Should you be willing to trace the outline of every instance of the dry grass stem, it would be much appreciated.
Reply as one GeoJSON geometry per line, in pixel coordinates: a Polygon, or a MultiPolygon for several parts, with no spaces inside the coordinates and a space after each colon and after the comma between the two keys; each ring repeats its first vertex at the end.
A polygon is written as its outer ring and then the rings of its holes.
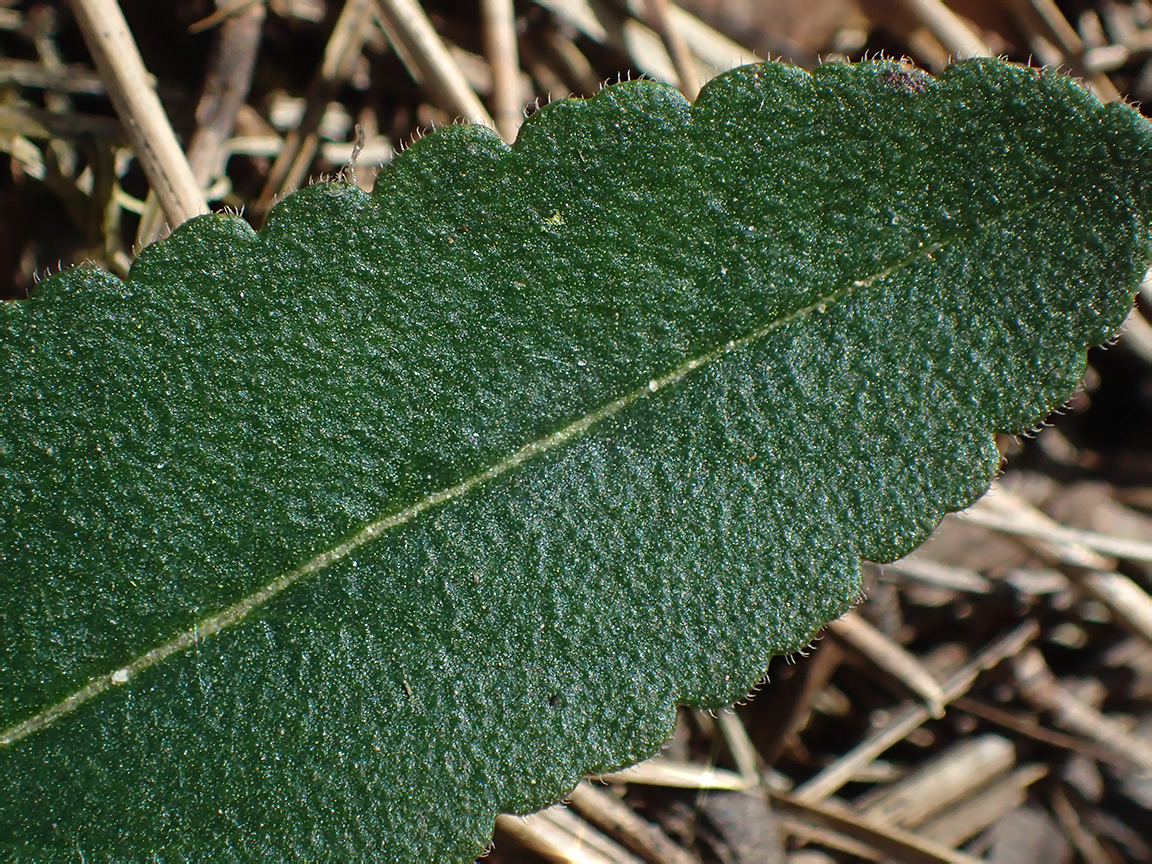
{"type": "Polygon", "coordinates": [[[694,66],[694,62],[683,35],[670,19],[669,0],[644,0],[648,22],[661,37],[674,67],[680,90],[689,101],[694,101],[699,91],[700,85],[694,66]]]}
{"type": "Polygon", "coordinates": [[[146,73],[134,40],[115,0],[72,0],[71,5],[86,42],[132,145],[170,223],[177,225],[208,210],[206,202],[146,73]]]}
{"type": "Polygon", "coordinates": [[[1007,776],[989,783],[974,794],[919,826],[917,833],[928,840],[951,847],[959,846],[997,822],[1025,802],[1028,788],[1048,775],[1046,766],[1028,765],[1015,770],[1007,776]]]}
{"type": "Polygon", "coordinates": [[[694,859],[673,843],[667,835],[656,826],[639,817],[634,811],[611,793],[583,781],[575,788],[568,798],[571,807],[592,824],[650,864],[695,864],[694,859]]]}
{"type": "Polygon", "coordinates": [[[474,92],[417,0],[373,0],[378,16],[388,24],[386,32],[399,50],[400,44],[419,70],[420,79],[429,90],[439,106],[455,117],[495,128],[495,123],[474,92]]]}
{"type": "Polygon", "coordinates": [[[894,827],[877,824],[860,816],[845,807],[830,803],[807,800],[787,793],[775,792],[771,795],[772,803],[782,812],[840,833],[875,850],[880,855],[907,864],[977,864],[980,859],[894,827]]]}
{"type": "Polygon", "coordinates": [[[677,761],[658,756],[622,770],[589,778],[603,782],[633,784],[700,790],[743,791],[751,788],[749,781],[738,773],[711,766],[677,761]]]}
{"type": "Polygon", "coordinates": [[[204,187],[222,173],[228,139],[232,136],[237,116],[249,93],[265,19],[265,4],[240,0],[244,7],[238,9],[236,0],[218,3],[218,10],[227,14],[218,33],[209,70],[196,111],[197,128],[188,145],[188,160],[198,185],[204,187]]]}
{"type": "Polygon", "coordinates": [[[642,860],[607,838],[578,817],[559,805],[529,816],[521,817],[503,815],[497,818],[497,830],[550,862],[557,864],[645,864],[642,860]]]}
{"type": "Polygon", "coordinates": [[[483,18],[485,51],[492,74],[492,100],[495,125],[504,140],[510,143],[514,140],[523,118],[523,97],[521,91],[515,16],[515,12],[512,0],[482,0],[481,9],[483,18]]]}
{"type": "Polygon", "coordinates": [[[939,683],[918,659],[868,622],[855,611],[851,611],[829,624],[829,632],[845,646],[856,652],[893,680],[910,691],[922,700],[932,716],[938,718],[944,715],[944,693],[939,683]]]}
{"type": "Polygon", "coordinates": [[[953,58],[979,57],[992,56],[992,52],[984,39],[978,34],[959,16],[939,0],[901,0],[901,4],[913,17],[924,25],[940,42],[953,58]]]}
{"type": "MultiPolygon", "coordinates": [[[[810,802],[822,800],[832,795],[852,778],[857,769],[873,760],[931,717],[929,709],[920,704],[908,704],[895,712],[886,726],[876,731],[823,770],[794,790],[798,799],[810,802]]],[[[979,675],[1020,652],[1039,635],[1039,625],[1033,620],[1027,620],[989,645],[963,666],[947,677],[942,686],[946,704],[969,690],[979,675]]]]}
{"type": "Polygon", "coordinates": [[[998,776],[1010,772],[1016,761],[1015,748],[1009,740],[999,735],[987,734],[957,742],[905,777],[856,802],[856,809],[869,821],[908,828],[917,826],[949,808],[998,776]]]}
{"type": "Polygon", "coordinates": [[[277,199],[297,187],[306,177],[319,145],[318,128],[329,101],[337,85],[351,75],[367,37],[374,12],[373,0],[346,0],[326,45],[321,65],[312,79],[305,97],[305,112],[298,125],[286,135],[283,147],[272,166],[255,207],[256,212],[265,213],[277,199]]]}
{"type": "Polygon", "coordinates": [[[1152,774],[1152,746],[1132,735],[1120,722],[1103,714],[1078,698],[1056,680],[1040,652],[1033,647],[1014,659],[1012,667],[1022,695],[1039,710],[1050,713],[1057,724],[1074,733],[1079,734],[1109,750],[1119,758],[1137,766],[1143,773],[1152,774]]]}

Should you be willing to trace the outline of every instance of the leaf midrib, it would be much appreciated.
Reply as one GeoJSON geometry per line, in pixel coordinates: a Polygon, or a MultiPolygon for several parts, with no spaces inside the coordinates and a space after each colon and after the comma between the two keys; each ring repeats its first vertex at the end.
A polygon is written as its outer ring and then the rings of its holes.
{"type": "MultiPolygon", "coordinates": [[[[777,330],[840,301],[859,288],[864,288],[946,248],[961,237],[959,232],[954,237],[931,244],[924,244],[898,261],[866,277],[851,282],[742,336],[685,361],[678,367],[575,420],[560,429],[527,444],[504,459],[458,483],[438,491],[405,508],[372,521],[357,532],[279,576],[227,608],[197,622],[193,626],[120,667],[90,680],[85,686],[29,718],[0,731],[0,747],[11,746],[45,728],[105,692],[122,685],[169,658],[195,646],[201,640],[243,622],[250,614],[304,579],[337,563],[358,549],[427,511],[455,500],[513,470],[537,456],[568,443],[633,404],[678,383],[694,371],[764,339],[777,330]]],[[[1006,212],[977,229],[977,234],[1015,213],[1006,212]]],[[[1028,210],[1042,203],[1033,201],[1021,210],[1028,210]]]]}

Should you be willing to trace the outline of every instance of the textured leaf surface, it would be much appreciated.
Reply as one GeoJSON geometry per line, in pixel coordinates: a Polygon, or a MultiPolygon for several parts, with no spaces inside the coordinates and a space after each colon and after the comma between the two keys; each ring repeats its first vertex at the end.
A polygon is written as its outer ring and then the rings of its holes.
{"type": "Polygon", "coordinates": [[[203,216],[141,253],[126,284],[90,268],[63,273],[0,312],[0,777],[0,850],[53,860],[300,860],[465,861],[483,848],[498,810],[530,811],[557,799],[582,775],[648,757],[667,737],[676,703],[717,706],[745,695],[775,653],[796,650],[859,595],[859,560],[898,557],[985,488],[999,463],[991,432],[1027,429],[1067,397],[1080,378],[1086,346],[1105,340],[1122,322],[1149,254],[1151,142],[1147,123],[1125,106],[1103,106],[1065,78],[970,60],[934,80],[891,64],[743,67],[711,83],[693,108],[665,86],[640,81],[540,110],[511,151],[481,127],[450,127],[422,140],[382,172],[371,197],[345,185],[316,185],[281,203],[259,235],[231,216],[203,216]]]}

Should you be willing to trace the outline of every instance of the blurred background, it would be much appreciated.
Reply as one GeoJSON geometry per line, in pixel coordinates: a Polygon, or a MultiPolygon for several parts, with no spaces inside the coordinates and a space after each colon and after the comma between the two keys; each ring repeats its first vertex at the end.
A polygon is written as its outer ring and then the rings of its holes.
{"type": "MultiPolygon", "coordinates": [[[[775,659],[763,689],[733,712],[684,711],[665,753],[629,772],[581,784],[567,805],[524,820],[502,816],[489,862],[808,864],[867,861],[1032,864],[1152,862],[1152,326],[1152,284],[1147,284],[1115,345],[1092,352],[1084,384],[1059,417],[1030,437],[1000,439],[1006,470],[995,491],[971,510],[947,518],[928,545],[900,563],[866,566],[866,601],[828,629],[806,656],[775,659]]],[[[491,125],[510,141],[525,116],[549,100],[593,94],[606,83],[642,76],[666,81],[691,96],[720,70],[770,57],[810,68],[818,63],[889,55],[936,73],[954,57],[987,54],[1065,70],[1107,101],[1152,99],[1152,2],[1134,0],[730,0],[479,0],[472,2],[397,0],[124,0],[121,6],[145,67],[137,86],[156,92],[200,193],[213,209],[230,208],[258,227],[275,201],[314,178],[340,174],[370,188],[377,168],[426,131],[462,118],[491,125]]],[[[139,159],[117,110],[119,82],[93,58],[69,3],[0,1],[0,298],[25,298],[44,274],[88,260],[124,276],[140,244],[164,233],[173,213],[156,195],[139,159]]]]}

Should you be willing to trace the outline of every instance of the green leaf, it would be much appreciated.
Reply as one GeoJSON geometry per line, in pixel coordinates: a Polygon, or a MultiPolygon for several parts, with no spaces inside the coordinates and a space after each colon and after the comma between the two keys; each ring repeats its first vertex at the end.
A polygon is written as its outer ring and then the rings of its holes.
{"type": "Polygon", "coordinates": [[[497,811],[531,811],[556,800],[582,776],[649,757],[668,736],[675,704],[718,706],[746,695],[775,653],[796,650],[858,597],[860,560],[898,557],[984,490],[999,465],[992,430],[1026,430],[1069,396],[1083,371],[1085,348],[1108,338],[1122,322],[1150,253],[1152,133],[1131,108],[1102,104],[1066,78],[990,61],[964,61],[934,80],[890,62],[822,66],[812,74],[775,64],[738,69],[710,83],[694,107],[666,86],[640,81],[541,109],[510,151],[486,129],[457,125],[424,138],[382,172],[371,197],[343,184],[317,184],[281,203],[258,235],[231,215],[202,216],[141,253],[127,282],[85,267],[53,277],[30,299],[0,308],[0,777],[0,849],[23,860],[296,860],[467,861],[485,846],[497,811]]]}

